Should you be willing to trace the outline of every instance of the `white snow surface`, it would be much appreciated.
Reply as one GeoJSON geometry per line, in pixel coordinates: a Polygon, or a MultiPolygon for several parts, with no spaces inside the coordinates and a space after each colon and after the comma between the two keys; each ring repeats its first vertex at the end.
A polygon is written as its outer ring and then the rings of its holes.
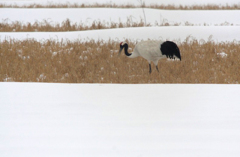
{"type": "Polygon", "coordinates": [[[14,156],[19,157],[31,156],[40,157],[44,156],[59,157],[77,156],[96,157],[101,156],[110,157],[114,156],[135,157],[141,156],[156,157],[163,156],[172,157],[213,156],[224,157],[228,156],[235,157],[240,157],[240,108],[239,104],[240,100],[239,96],[240,90],[239,85],[179,85],[150,84],[134,85],[108,84],[61,84],[39,83],[0,83],[0,93],[1,97],[0,102],[0,153],[2,157],[14,156]]]}
{"type": "MultiPolygon", "coordinates": [[[[32,24],[37,21],[40,22],[46,21],[53,25],[57,23],[61,23],[67,19],[68,19],[73,23],[81,23],[87,26],[91,25],[93,21],[99,21],[108,24],[113,22],[118,24],[120,21],[124,23],[128,20],[131,22],[140,22],[142,19],[144,22],[144,15],[142,9],[137,8],[131,9],[107,8],[75,8],[67,9],[63,8],[57,9],[24,9],[4,8],[1,9],[0,20],[10,23],[15,21],[19,21],[25,23],[30,23],[32,24]]],[[[240,15],[240,10],[183,10],[170,10],[148,9],[144,9],[147,24],[156,25],[167,24],[172,25],[176,24],[184,26],[185,25],[191,25],[202,26],[206,25],[210,26],[217,25],[240,25],[240,20],[238,19],[240,15]]]]}
{"type": "MultiPolygon", "coordinates": [[[[174,11],[167,10],[145,9],[146,21],[152,25],[152,27],[133,28],[111,29],[87,31],[67,32],[11,32],[0,32],[0,41],[9,38],[23,40],[21,39],[33,38],[40,41],[44,40],[53,39],[61,40],[61,39],[74,41],[75,40],[79,40],[83,41],[90,40],[101,40],[108,41],[109,39],[122,41],[123,40],[128,39],[133,41],[150,39],[159,40],[185,40],[189,35],[198,40],[208,40],[210,36],[211,39],[217,42],[228,41],[240,41],[240,23],[239,18],[240,14],[240,10],[208,11],[188,11],[172,10],[174,11]],[[167,23],[171,26],[161,27],[155,24],[159,25],[167,23]],[[179,26],[172,26],[177,23],[179,26]]],[[[68,18],[73,23],[81,23],[87,26],[91,25],[93,21],[100,21],[108,25],[112,22],[118,23],[120,21],[124,23],[128,19],[132,22],[140,22],[143,18],[143,13],[141,9],[125,9],[107,8],[59,9],[19,9],[5,8],[0,10],[0,19],[5,22],[12,23],[10,22],[19,21],[25,23],[33,23],[36,21],[42,22],[45,20],[52,24],[60,23],[68,18]]]]}
{"type": "Polygon", "coordinates": [[[0,40],[7,39],[16,39],[20,40],[27,39],[35,39],[39,41],[44,41],[49,39],[54,40],[61,41],[62,39],[72,41],[80,40],[81,41],[97,40],[104,41],[109,41],[109,39],[116,41],[124,41],[127,39],[132,41],[149,40],[147,39],[154,40],[168,40],[183,41],[190,36],[190,40],[193,39],[202,40],[206,41],[211,40],[217,42],[235,41],[238,42],[240,41],[240,26],[210,26],[212,27],[198,26],[193,27],[191,26],[176,26],[172,27],[166,26],[168,27],[146,27],[132,28],[110,29],[106,29],[90,31],[63,32],[4,32],[0,33],[0,40]]]}

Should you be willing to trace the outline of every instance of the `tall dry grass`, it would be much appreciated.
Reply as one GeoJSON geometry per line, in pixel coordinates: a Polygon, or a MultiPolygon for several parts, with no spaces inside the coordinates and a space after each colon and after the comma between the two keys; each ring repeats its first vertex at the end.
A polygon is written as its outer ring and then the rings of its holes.
{"type": "MultiPolygon", "coordinates": [[[[95,20],[89,25],[87,25],[83,23],[74,23],[67,19],[60,23],[55,23],[54,25],[51,21],[45,20],[44,19],[41,23],[40,21],[35,21],[33,24],[29,23],[25,23],[18,21],[8,22],[8,20],[2,20],[2,22],[0,22],[0,32],[50,32],[54,32],[73,31],[77,31],[92,30],[103,29],[118,28],[137,27],[143,27],[144,25],[143,19],[139,21],[141,22],[134,22],[130,17],[124,22],[123,23],[120,19],[119,22],[104,22],[95,20]]],[[[150,27],[150,24],[145,25],[150,27]]],[[[160,24],[164,26],[165,23],[160,24]]]]}
{"type": "Polygon", "coordinates": [[[42,4],[36,4],[22,5],[20,6],[16,4],[6,4],[2,3],[0,4],[0,8],[137,8],[141,7],[146,8],[162,9],[173,10],[236,10],[240,9],[240,4],[227,5],[229,4],[223,5],[212,4],[202,5],[190,5],[186,6],[182,5],[163,5],[155,4],[147,5],[143,4],[137,5],[128,4],[122,5],[118,5],[114,3],[108,2],[110,3],[102,4],[97,4],[99,3],[93,4],[89,4],[72,3],[58,4],[54,3],[42,4]]]}
{"type": "MultiPolygon", "coordinates": [[[[80,23],[73,22],[68,19],[65,20],[60,23],[55,23],[55,24],[48,20],[38,21],[33,22],[35,23],[24,23],[19,21],[15,21],[9,22],[8,19],[2,20],[2,22],[0,22],[0,32],[54,32],[75,31],[93,30],[104,29],[123,28],[134,27],[138,27],[165,26],[200,26],[202,25],[200,24],[195,24],[188,22],[181,23],[174,22],[170,22],[166,19],[162,19],[162,21],[160,22],[156,21],[154,25],[149,23],[145,23],[143,19],[142,19],[138,22],[133,21],[131,17],[130,17],[124,22],[123,23],[120,19],[119,22],[112,22],[96,21],[98,20],[93,21],[90,25],[86,25],[86,24],[80,22],[80,23]]],[[[214,26],[233,26],[234,24],[227,22],[222,22],[224,23],[214,24],[214,26]]],[[[213,24],[207,24],[205,23],[201,26],[209,26],[213,24]]]]}
{"type": "MultiPolygon", "coordinates": [[[[220,43],[215,43],[211,41],[200,41],[188,38],[184,41],[178,42],[182,57],[182,61],[171,61],[167,59],[163,59],[159,61],[159,74],[154,67],[152,74],[148,74],[148,62],[141,58],[129,59],[123,54],[118,58],[119,43],[115,41],[102,42],[102,41],[95,42],[95,41],[86,42],[76,41],[75,42],[65,41],[58,42],[53,40],[48,40],[40,42],[32,39],[24,40],[4,40],[0,42],[0,81],[33,82],[51,82],[74,83],[235,83],[240,83],[240,47],[238,42],[220,43]]],[[[129,47],[133,49],[136,43],[128,40],[129,47]]]]}

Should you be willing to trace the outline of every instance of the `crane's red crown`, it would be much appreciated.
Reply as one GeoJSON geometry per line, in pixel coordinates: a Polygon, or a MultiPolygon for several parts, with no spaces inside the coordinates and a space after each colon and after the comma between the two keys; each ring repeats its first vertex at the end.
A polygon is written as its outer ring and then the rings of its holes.
{"type": "Polygon", "coordinates": [[[121,46],[125,45],[127,43],[125,42],[121,42],[120,45],[121,46]]]}

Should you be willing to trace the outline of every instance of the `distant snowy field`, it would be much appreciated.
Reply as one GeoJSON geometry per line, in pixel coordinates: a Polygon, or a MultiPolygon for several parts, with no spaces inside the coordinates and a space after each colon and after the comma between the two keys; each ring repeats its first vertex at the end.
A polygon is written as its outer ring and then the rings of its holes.
{"type": "MultiPolygon", "coordinates": [[[[95,21],[100,21],[107,24],[112,22],[116,23],[121,22],[125,23],[128,19],[132,22],[139,22],[144,19],[144,17],[142,9],[136,8],[132,9],[100,8],[74,8],[70,9],[66,8],[52,9],[41,9],[17,9],[11,8],[5,9],[4,7],[1,11],[0,19],[6,22],[10,23],[13,21],[19,21],[25,23],[30,23],[32,24],[37,21],[41,22],[45,20],[52,24],[60,23],[67,19],[68,19],[73,23],[82,23],[86,25],[90,25],[95,21]]],[[[209,11],[205,10],[170,10],[148,9],[144,9],[146,16],[146,23],[153,25],[167,23],[171,25],[177,24],[181,26],[185,26],[187,22],[192,25],[201,26],[207,25],[211,26],[218,25],[236,25],[240,26],[240,21],[238,18],[240,15],[240,10],[223,10],[225,11],[217,10],[213,10],[209,11]]]]}
{"type": "MultiPolygon", "coordinates": [[[[158,40],[177,40],[184,41],[189,35],[198,40],[204,39],[203,40],[207,41],[211,35],[211,39],[217,42],[228,41],[240,41],[240,19],[239,21],[240,14],[240,10],[226,10],[222,11],[218,10],[214,11],[201,11],[193,10],[195,11],[168,10],[144,9],[147,23],[152,25],[154,27],[142,28],[129,28],[117,29],[73,32],[43,33],[36,32],[14,33],[15,32],[7,33],[0,33],[0,38],[1,40],[10,38],[19,39],[19,40],[33,38],[39,41],[49,39],[59,40],[64,39],[73,41],[78,40],[84,41],[89,40],[102,40],[107,41],[110,39],[120,41],[127,39],[134,41],[139,40],[153,39],[158,40]],[[154,26],[164,24],[167,23],[171,26],[163,27],[156,27],[154,26]],[[173,24],[178,24],[179,26],[174,27],[173,24]]],[[[132,22],[139,22],[144,19],[144,17],[142,9],[127,9],[105,8],[93,8],[59,9],[22,9],[5,8],[1,9],[0,20],[9,23],[16,21],[27,23],[41,22],[45,20],[52,24],[60,23],[68,18],[73,23],[81,23],[86,26],[91,25],[93,21],[99,21],[108,25],[112,22],[116,23],[121,22],[125,23],[128,19],[132,22]]],[[[3,1],[1,0],[0,3],[9,4],[21,4],[19,3],[27,4],[31,3],[40,4],[45,4],[49,3],[53,4],[64,3],[83,3],[86,1],[68,1],[64,0],[42,1],[3,1]]],[[[239,2],[233,0],[231,1],[222,0],[217,3],[214,1],[204,0],[200,2],[196,1],[186,1],[181,1],[181,5],[208,4],[215,4],[224,5],[239,4],[239,2]]],[[[105,0],[97,1],[92,0],[85,3],[94,4],[95,2],[102,3],[107,3],[126,4],[125,1],[109,1],[105,0]]],[[[144,2],[147,4],[165,4],[166,2],[162,1],[153,0],[144,2]]],[[[139,1],[135,0],[127,1],[127,2],[135,5],[139,5],[139,1]]],[[[172,3],[175,1],[168,1],[168,4],[180,4],[180,2],[176,3],[172,3]]]]}
{"type": "MultiPolygon", "coordinates": [[[[116,40],[123,40],[128,39],[133,41],[138,40],[154,39],[157,40],[185,40],[189,35],[199,40],[203,39],[207,41],[211,35],[213,40],[218,42],[227,41],[240,40],[240,22],[238,17],[240,17],[240,10],[208,11],[180,11],[176,10],[172,11],[167,10],[145,9],[146,19],[147,22],[153,26],[151,27],[111,29],[87,31],[67,32],[52,32],[48,33],[38,32],[12,32],[10,33],[6,32],[0,33],[0,39],[13,38],[23,40],[21,39],[33,38],[39,41],[49,39],[53,39],[58,40],[65,39],[73,41],[78,40],[84,41],[89,40],[101,40],[108,41],[109,39],[116,40]],[[171,26],[162,27],[155,26],[167,23],[171,26]],[[177,23],[180,26],[172,26],[177,23]]],[[[36,21],[42,22],[45,20],[52,24],[60,23],[68,18],[73,23],[81,23],[86,26],[90,25],[95,21],[99,21],[109,26],[112,22],[116,23],[121,22],[125,23],[128,19],[132,22],[139,22],[144,19],[143,13],[141,9],[124,9],[102,8],[91,8],[87,9],[85,8],[81,9],[76,9],[1,9],[0,19],[8,23],[19,21],[25,23],[33,23],[36,21]]]]}
{"type": "MultiPolygon", "coordinates": [[[[199,40],[208,40],[211,35],[211,39],[218,42],[240,40],[240,19],[239,21],[240,14],[240,10],[226,10],[222,11],[218,10],[212,11],[202,11],[193,10],[195,11],[168,10],[144,9],[146,17],[146,22],[152,26],[151,28],[130,28],[106,30],[84,31],[73,32],[43,33],[34,32],[18,33],[10,32],[12,33],[0,33],[0,38],[1,40],[9,38],[20,39],[19,40],[33,38],[39,41],[49,39],[53,39],[58,40],[65,39],[73,41],[78,40],[84,41],[89,40],[102,40],[107,41],[110,39],[118,41],[128,39],[133,41],[138,40],[154,39],[157,40],[179,40],[184,41],[186,37],[191,36],[199,40]],[[156,26],[167,23],[171,26],[165,27],[156,27],[156,26]],[[180,26],[174,27],[173,25],[177,24],[180,26]]],[[[5,8],[1,9],[0,20],[9,23],[16,21],[19,21],[26,24],[27,23],[42,22],[45,20],[52,24],[60,23],[68,19],[73,23],[81,23],[86,26],[90,25],[95,21],[99,21],[108,25],[112,23],[125,22],[128,20],[131,22],[139,22],[144,19],[144,15],[142,9],[127,9],[105,8],[97,8],[53,9],[24,9],[5,8]]],[[[32,3],[39,4],[52,3],[50,4],[67,3],[83,3],[86,1],[60,1],[56,0],[50,1],[0,1],[0,3],[9,4],[21,4],[19,3],[27,4],[32,3]]],[[[182,5],[207,4],[216,4],[209,1],[204,0],[200,2],[196,1],[181,1],[181,6],[182,5]]],[[[107,0],[96,1],[92,0],[85,3],[94,4],[95,2],[102,3],[106,3],[127,4],[123,1],[105,1],[107,0]]],[[[216,3],[222,5],[238,4],[240,2],[234,1],[225,1],[223,0],[216,3]]],[[[146,4],[164,4],[167,2],[152,0],[150,1],[145,1],[146,4]]],[[[139,5],[139,1],[135,0],[126,2],[136,5],[139,5]]],[[[174,2],[169,0],[167,4],[180,4],[174,2]]]]}
{"type": "MultiPolygon", "coordinates": [[[[41,157],[67,157],[71,156],[96,157],[100,156],[109,157],[137,157],[141,156],[152,157],[190,157],[197,156],[240,157],[240,96],[240,85],[198,85],[154,84],[134,85],[112,84],[64,84],[42,83],[11,83],[1,82],[0,87],[0,157],[24,157],[28,156],[41,157]]],[[[135,40],[150,39],[169,40],[185,40],[188,35],[199,40],[208,40],[211,35],[215,42],[230,41],[240,42],[239,11],[176,11],[145,9],[148,23],[152,23],[166,20],[170,23],[180,22],[182,26],[154,27],[130,28],[71,32],[4,32],[0,32],[0,41],[11,38],[20,39],[33,38],[40,41],[47,39],[86,40],[94,39],[106,41],[110,38],[117,41],[126,39],[135,40]],[[197,26],[184,26],[186,21],[197,26]],[[225,22],[229,25],[223,26],[214,26],[225,22]]],[[[141,9],[113,9],[110,13],[106,13],[107,9],[96,9],[0,9],[0,20],[29,22],[49,20],[53,23],[60,22],[68,18],[73,22],[81,22],[88,24],[94,20],[98,20],[107,22],[114,21],[118,22],[120,18],[124,22],[130,16],[135,21],[140,20],[143,16],[141,9]]],[[[200,1],[192,0],[177,1],[173,0],[166,1],[160,0],[149,0],[145,3],[186,5],[197,4],[236,4],[240,1],[232,0],[204,0],[200,1]]],[[[80,1],[72,0],[33,1],[29,0],[23,1],[6,1],[0,0],[0,3],[23,5],[33,3],[74,3],[80,1]]],[[[132,3],[139,6],[138,0],[125,1],[92,0],[84,1],[80,2],[95,3],[132,3]]]]}
{"type": "Polygon", "coordinates": [[[78,40],[81,41],[87,41],[92,40],[99,41],[97,40],[109,42],[109,39],[121,42],[127,39],[132,41],[149,40],[147,39],[156,40],[166,40],[183,41],[189,36],[194,39],[208,41],[209,39],[218,42],[240,41],[240,26],[214,26],[210,27],[200,26],[193,27],[189,26],[178,26],[170,27],[149,27],[129,28],[113,29],[109,29],[89,31],[65,32],[21,32],[17,33],[13,32],[8,33],[4,32],[5,33],[0,33],[0,40],[9,39],[17,39],[21,40],[26,39],[35,39],[39,41],[44,41],[48,39],[59,41],[63,40],[74,41],[78,40]]]}

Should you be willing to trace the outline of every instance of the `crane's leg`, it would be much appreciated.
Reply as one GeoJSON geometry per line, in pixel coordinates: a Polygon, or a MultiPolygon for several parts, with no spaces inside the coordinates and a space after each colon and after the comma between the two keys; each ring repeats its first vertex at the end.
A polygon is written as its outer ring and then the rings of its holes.
{"type": "Polygon", "coordinates": [[[159,71],[158,66],[156,64],[156,68],[159,73],[159,71]]]}
{"type": "Polygon", "coordinates": [[[151,68],[151,63],[149,63],[149,73],[150,75],[152,71],[151,68]]]}
{"type": "Polygon", "coordinates": [[[158,60],[156,60],[152,62],[155,64],[155,65],[158,72],[159,72],[158,65],[158,60]]]}

